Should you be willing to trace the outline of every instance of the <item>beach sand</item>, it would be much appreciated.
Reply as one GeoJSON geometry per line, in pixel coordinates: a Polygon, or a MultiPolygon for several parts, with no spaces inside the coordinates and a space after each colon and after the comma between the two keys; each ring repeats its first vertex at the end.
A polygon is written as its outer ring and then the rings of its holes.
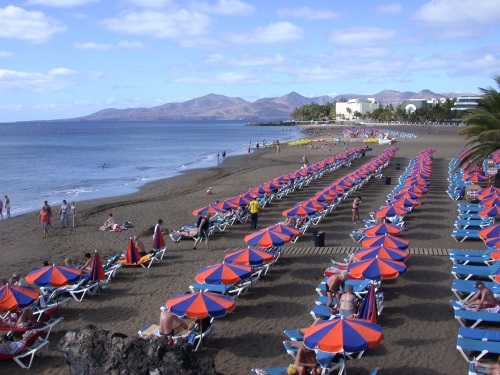
{"type": "MultiPolygon", "coordinates": [[[[103,259],[124,251],[129,237],[142,234],[161,217],[170,230],[194,222],[193,210],[215,201],[234,196],[275,177],[298,169],[304,153],[312,163],[343,151],[338,144],[333,150],[283,146],[279,155],[274,148],[258,149],[250,155],[226,158],[219,167],[189,171],[181,176],[148,184],[137,193],[127,196],[76,203],[78,211],[77,227],[60,229],[58,218],[54,217],[49,239],[43,237],[43,230],[37,225],[36,212],[0,221],[1,255],[0,276],[8,278],[13,272],[24,274],[41,266],[43,260],[62,265],[65,256],[82,263],[84,253],[98,249],[103,259]],[[110,211],[118,222],[131,221],[135,227],[120,233],[98,231],[110,211]],[[204,194],[212,186],[213,195],[204,194]]],[[[348,374],[367,374],[377,366],[382,374],[464,374],[468,366],[455,348],[458,326],[449,303],[452,293],[451,262],[447,256],[411,255],[407,262],[409,270],[405,276],[381,283],[385,294],[384,309],[380,318],[385,338],[377,348],[367,350],[362,358],[348,363],[348,374]]],[[[331,259],[342,260],[341,254],[317,253],[313,254],[284,254],[272,270],[245,295],[237,300],[234,312],[215,321],[215,332],[199,355],[211,355],[215,360],[217,370],[223,374],[249,374],[252,367],[286,366],[293,361],[283,348],[283,329],[305,327],[313,323],[309,312],[317,295],[315,289],[331,259]]],[[[249,224],[237,224],[210,238],[210,252],[201,243],[195,251],[191,240],[174,243],[167,237],[168,250],[163,262],[154,264],[150,269],[123,269],[112,282],[110,288],[79,303],[74,301],[60,311],[65,320],[62,329],[53,333],[48,354],[34,363],[31,373],[56,375],[68,374],[68,367],[55,347],[66,331],[80,329],[88,324],[135,337],[138,329],[148,322],[157,323],[160,306],[169,298],[187,291],[198,269],[221,261],[228,250],[246,246],[243,237],[251,232],[249,224]]],[[[486,248],[479,240],[456,243],[450,235],[456,218],[456,204],[446,193],[449,160],[463,150],[464,140],[458,136],[459,127],[402,127],[398,130],[417,132],[419,138],[399,140],[395,145],[400,149],[383,173],[392,178],[392,185],[385,185],[385,178],[372,180],[358,192],[362,197],[360,212],[361,219],[368,218],[369,212],[381,206],[410,159],[427,147],[436,147],[430,191],[423,199],[423,205],[412,213],[407,222],[408,231],[403,237],[411,241],[410,248],[486,248]],[[401,170],[396,170],[396,163],[401,164],[401,170]]],[[[312,230],[324,230],[326,247],[356,246],[348,234],[358,226],[351,223],[351,197],[295,243],[286,247],[314,247],[312,230]]],[[[259,221],[259,229],[282,220],[281,212],[381,153],[387,146],[374,145],[373,150],[347,168],[335,171],[263,209],[259,221]]],[[[2,373],[25,374],[12,360],[0,363],[2,373]]],[[[338,128],[322,128],[320,138],[328,139],[328,133],[338,135],[338,128]]],[[[142,236],[144,243],[149,246],[152,239],[142,236]]],[[[349,147],[360,146],[359,142],[348,143],[349,147]]]]}

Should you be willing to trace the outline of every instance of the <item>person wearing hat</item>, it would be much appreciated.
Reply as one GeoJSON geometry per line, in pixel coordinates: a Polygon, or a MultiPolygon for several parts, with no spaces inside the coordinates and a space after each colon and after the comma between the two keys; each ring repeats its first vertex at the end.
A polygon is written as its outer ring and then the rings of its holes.
{"type": "Polygon", "coordinates": [[[23,276],[22,278],[18,273],[14,273],[12,276],[12,278],[14,281],[14,285],[25,287],[31,286],[28,283],[23,276]]]}
{"type": "Polygon", "coordinates": [[[252,200],[249,204],[249,210],[251,217],[251,229],[257,229],[257,223],[260,209],[260,205],[257,199],[259,197],[256,195],[254,195],[252,200]]]}
{"type": "Polygon", "coordinates": [[[484,281],[478,280],[475,285],[478,290],[471,299],[465,302],[466,307],[478,311],[481,309],[496,307],[497,303],[496,299],[491,290],[485,286],[484,281]]]}

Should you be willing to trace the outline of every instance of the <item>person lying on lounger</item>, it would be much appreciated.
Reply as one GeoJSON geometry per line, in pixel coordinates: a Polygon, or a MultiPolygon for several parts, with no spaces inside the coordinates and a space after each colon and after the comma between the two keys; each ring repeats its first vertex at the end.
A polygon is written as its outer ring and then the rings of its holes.
{"type": "Polygon", "coordinates": [[[22,340],[18,341],[8,341],[5,336],[0,344],[0,353],[6,355],[13,355],[20,354],[26,346],[26,341],[33,333],[33,331],[27,331],[22,335],[22,340]]]}
{"type": "Polygon", "coordinates": [[[470,308],[475,308],[475,311],[479,311],[480,309],[496,307],[497,303],[496,299],[494,296],[492,291],[484,285],[484,281],[478,280],[475,285],[478,290],[471,299],[465,302],[465,305],[470,308]]]}
{"type": "Polygon", "coordinates": [[[316,352],[307,348],[304,344],[299,349],[295,358],[294,365],[295,369],[299,375],[304,375],[308,373],[316,375],[320,375],[322,371],[320,365],[317,361],[316,352]]]}
{"type": "Polygon", "coordinates": [[[24,328],[37,325],[38,323],[31,310],[31,306],[28,306],[11,314],[3,320],[3,324],[12,324],[8,321],[15,321],[15,326],[19,328],[24,328]]]}
{"type": "Polygon", "coordinates": [[[481,363],[476,360],[474,362],[474,366],[473,364],[474,369],[477,373],[490,375],[500,375],[500,357],[499,355],[497,363],[491,363],[493,364],[485,363],[481,363]]]}

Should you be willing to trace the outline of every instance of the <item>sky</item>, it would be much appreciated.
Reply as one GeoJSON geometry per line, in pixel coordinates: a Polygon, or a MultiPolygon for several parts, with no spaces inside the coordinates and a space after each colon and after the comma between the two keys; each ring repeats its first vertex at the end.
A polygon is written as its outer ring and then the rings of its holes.
{"type": "Polygon", "coordinates": [[[106,108],[128,108],[151,107],[170,102],[180,102],[212,93],[254,101],[261,98],[279,97],[294,91],[306,97],[354,93],[368,95],[387,89],[418,92],[426,88],[437,93],[479,93],[479,89],[494,86],[493,77],[500,75],[500,0],[410,0],[398,1],[278,0],[36,0],[14,1],[0,1],[0,122],[60,119],[84,116],[106,108]]]}

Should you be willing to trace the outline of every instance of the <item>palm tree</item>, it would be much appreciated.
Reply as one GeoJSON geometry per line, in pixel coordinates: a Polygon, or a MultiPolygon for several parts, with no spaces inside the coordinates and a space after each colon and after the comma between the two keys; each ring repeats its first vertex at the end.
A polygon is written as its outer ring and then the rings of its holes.
{"type": "MultiPolygon", "coordinates": [[[[465,136],[469,141],[467,144],[470,148],[466,156],[461,159],[460,167],[469,162],[470,167],[480,164],[493,152],[500,149],[500,92],[491,87],[487,89],[479,88],[483,95],[477,106],[464,120],[467,126],[459,134],[465,136]]],[[[500,76],[493,78],[500,89],[500,76]]]]}

